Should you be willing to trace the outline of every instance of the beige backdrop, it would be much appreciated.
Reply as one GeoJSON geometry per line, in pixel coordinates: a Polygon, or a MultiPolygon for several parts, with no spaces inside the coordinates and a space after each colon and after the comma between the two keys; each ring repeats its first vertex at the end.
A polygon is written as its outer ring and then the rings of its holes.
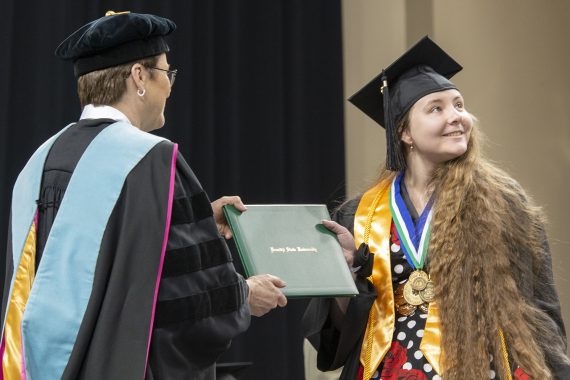
{"type": "MultiPolygon", "coordinates": [[[[487,137],[485,151],[489,157],[514,176],[544,209],[549,220],[547,228],[552,251],[555,280],[566,324],[570,329],[570,223],[567,219],[570,208],[570,75],[570,0],[399,0],[343,0],[343,17],[345,98],[349,97],[421,37],[427,34],[465,67],[453,80],[464,94],[467,108],[479,118],[482,129],[487,137]]],[[[350,198],[366,188],[375,177],[385,152],[384,131],[350,104],[345,102],[347,194],[350,198]]],[[[319,374],[307,374],[307,380],[318,379],[319,374]]]]}

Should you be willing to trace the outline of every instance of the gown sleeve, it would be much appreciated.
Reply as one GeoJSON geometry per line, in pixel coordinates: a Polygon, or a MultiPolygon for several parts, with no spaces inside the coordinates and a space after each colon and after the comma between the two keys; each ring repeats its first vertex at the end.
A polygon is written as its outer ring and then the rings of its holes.
{"type": "MultiPolygon", "coordinates": [[[[538,326],[535,335],[537,342],[544,354],[546,363],[550,369],[555,380],[570,379],[570,362],[567,355],[567,341],[564,323],[562,317],[559,298],[555,287],[550,250],[544,225],[542,218],[538,216],[529,216],[525,214],[518,214],[518,225],[536,236],[541,240],[541,249],[535,252],[523,242],[515,243],[512,248],[516,250],[516,259],[511,263],[514,270],[514,276],[520,289],[521,294],[528,304],[542,312],[537,314],[538,321],[532,321],[533,325],[538,326]]],[[[512,210],[517,211],[521,205],[535,207],[518,182],[512,180],[506,184],[510,192],[504,196],[512,210]]]]}
{"type": "Polygon", "coordinates": [[[545,313],[546,318],[543,322],[544,326],[549,332],[540,336],[544,341],[540,342],[544,353],[546,361],[551,370],[555,380],[570,379],[570,362],[566,354],[567,350],[567,338],[564,323],[562,317],[560,303],[558,295],[554,285],[552,261],[548,242],[544,231],[543,249],[543,256],[536,261],[534,268],[532,299],[533,305],[545,313]]]}
{"type": "MultiPolygon", "coordinates": [[[[304,334],[318,352],[317,359],[317,367],[322,371],[328,371],[344,366],[343,373],[340,379],[354,377],[358,370],[360,347],[367,323],[369,311],[376,297],[376,290],[366,278],[357,277],[356,284],[359,294],[350,300],[345,316],[339,327],[333,324],[330,314],[330,308],[335,299],[329,298],[315,298],[310,301],[303,317],[303,326],[304,334]]],[[[344,226],[352,233],[354,232],[354,217],[360,198],[349,201],[342,205],[333,215],[333,220],[344,226]]]]}
{"type": "Polygon", "coordinates": [[[149,359],[148,378],[161,379],[213,378],[215,361],[229,346],[234,337],[247,329],[250,321],[250,314],[247,302],[248,288],[246,282],[234,269],[229,249],[217,229],[209,199],[183,157],[179,154],[177,160],[175,187],[170,230],[159,292],[149,359]]]}

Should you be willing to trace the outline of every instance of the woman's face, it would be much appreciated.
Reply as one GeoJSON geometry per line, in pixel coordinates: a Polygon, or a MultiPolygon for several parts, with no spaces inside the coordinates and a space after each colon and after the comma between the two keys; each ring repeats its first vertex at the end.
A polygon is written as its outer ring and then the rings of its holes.
{"type": "MultiPolygon", "coordinates": [[[[169,79],[166,72],[161,70],[158,70],[146,69],[152,72],[152,79],[150,79],[146,87],[145,112],[146,116],[144,121],[147,126],[146,130],[148,131],[160,128],[165,124],[164,112],[166,101],[170,94],[171,88],[169,79]]],[[[166,54],[161,54],[155,67],[159,69],[169,70],[170,66],[167,61],[166,54]]]]}
{"type": "Polygon", "coordinates": [[[472,117],[465,109],[463,97],[455,88],[426,95],[415,103],[410,110],[408,127],[402,133],[402,140],[409,148],[413,143],[413,149],[408,149],[410,155],[415,154],[420,158],[435,164],[439,164],[460,156],[466,152],[473,123],[472,117]]]}

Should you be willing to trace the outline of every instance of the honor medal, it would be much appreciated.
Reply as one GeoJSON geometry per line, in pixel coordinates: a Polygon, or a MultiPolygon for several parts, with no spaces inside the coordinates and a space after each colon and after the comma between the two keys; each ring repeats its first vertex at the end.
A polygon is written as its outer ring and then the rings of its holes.
{"type": "Polygon", "coordinates": [[[408,281],[410,282],[413,289],[417,291],[421,291],[421,290],[425,289],[426,285],[429,281],[429,277],[426,272],[425,272],[421,270],[417,270],[411,273],[408,281]]]}
{"type": "Polygon", "coordinates": [[[420,291],[419,292],[420,297],[422,298],[424,302],[429,303],[433,301],[435,297],[435,288],[434,284],[431,280],[429,281],[428,281],[424,289],[420,291]]]}
{"type": "Polygon", "coordinates": [[[407,303],[414,306],[418,306],[422,304],[424,302],[420,296],[419,292],[413,289],[411,284],[408,280],[404,286],[404,297],[407,303]]]}

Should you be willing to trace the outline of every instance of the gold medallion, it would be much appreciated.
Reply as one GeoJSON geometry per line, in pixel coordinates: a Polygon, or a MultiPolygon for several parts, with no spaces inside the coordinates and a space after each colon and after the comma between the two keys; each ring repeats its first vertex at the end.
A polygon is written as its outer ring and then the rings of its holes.
{"type": "Polygon", "coordinates": [[[421,270],[414,270],[410,275],[408,280],[411,284],[413,289],[417,291],[423,290],[429,280],[429,277],[427,273],[421,270]]]}
{"type": "Polygon", "coordinates": [[[426,285],[428,282],[428,280],[422,277],[416,277],[411,283],[412,288],[417,291],[421,291],[421,290],[425,289],[426,285]]]}
{"type": "Polygon", "coordinates": [[[417,306],[421,305],[424,301],[420,296],[419,292],[413,289],[413,288],[410,281],[409,281],[404,285],[404,289],[403,293],[404,297],[407,302],[408,303],[412,305],[417,306]]]}
{"type": "Polygon", "coordinates": [[[395,308],[398,314],[404,316],[410,316],[418,309],[423,313],[428,313],[429,303],[433,301],[435,297],[435,289],[434,284],[430,279],[428,274],[421,270],[415,270],[410,275],[408,280],[403,284],[398,285],[394,292],[394,298],[395,308]]]}
{"type": "Polygon", "coordinates": [[[427,282],[428,284],[429,279],[426,273],[424,272],[420,272],[424,274],[425,275],[421,275],[417,276],[411,281],[411,285],[414,290],[419,291],[425,289],[427,282]]]}
{"type": "Polygon", "coordinates": [[[431,280],[429,281],[428,281],[424,289],[418,292],[421,298],[424,302],[429,303],[433,301],[435,297],[435,288],[434,284],[431,280]]]}
{"type": "Polygon", "coordinates": [[[427,280],[428,276],[427,273],[421,270],[416,269],[411,272],[408,279],[409,281],[413,281],[416,278],[421,277],[425,277],[427,280]]]}

